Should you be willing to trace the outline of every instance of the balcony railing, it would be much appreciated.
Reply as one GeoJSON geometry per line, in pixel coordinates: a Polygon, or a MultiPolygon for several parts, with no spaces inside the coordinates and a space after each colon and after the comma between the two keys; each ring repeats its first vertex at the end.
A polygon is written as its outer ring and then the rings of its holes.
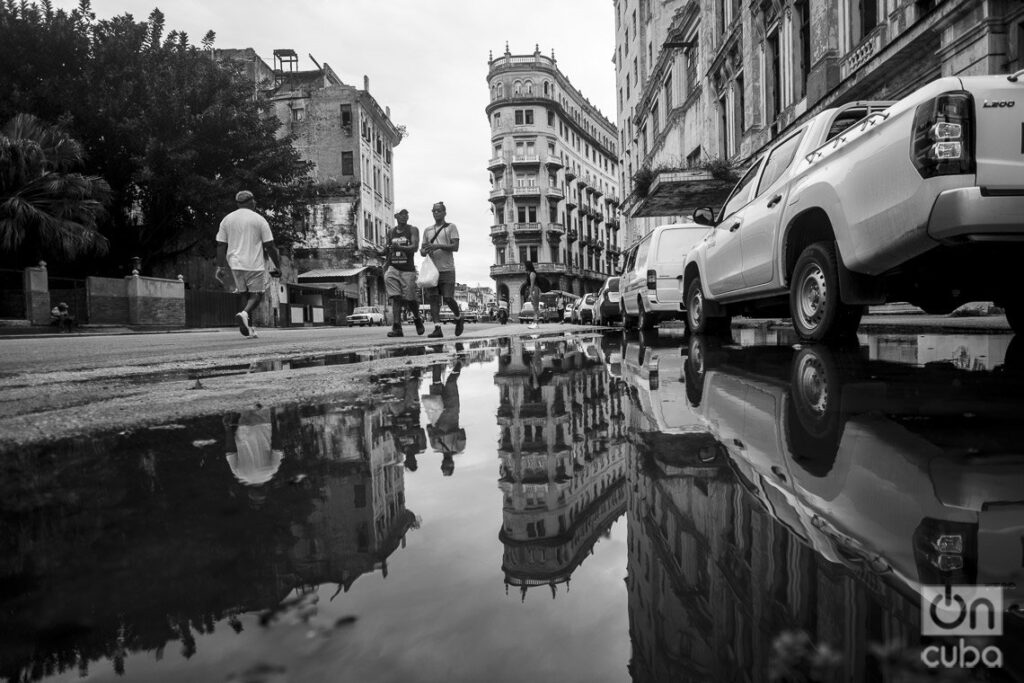
{"type": "Polygon", "coordinates": [[[620,227],[620,223],[618,218],[610,217],[605,220],[607,226],[612,229],[616,230],[620,227]]]}
{"type": "Polygon", "coordinates": [[[563,224],[559,223],[548,223],[544,225],[546,230],[549,234],[556,233],[560,235],[565,232],[565,228],[563,224]]]}
{"type": "Polygon", "coordinates": [[[547,196],[551,199],[555,199],[560,200],[565,197],[562,188],[552,186],[547,188],[547,196]]]}
{"type": "Polygon", "coordinates": [[[574,180],[577,176],[575,171],[570,168],[566,168],[564,172],[566,180],[574,180]]]}
{"type": "Polygon", "coordinates": [[[577,240],[578,236],[577,230],[573,229],[568,229],[566,233],[567,242],[571,243],[577,240]]]}
{"type": "Polygon", "coordinates": [[[550,167],[555,168],[560,168],[564,166],[564,164],[560,157],[556,154],[549,153],[545,160],[545,164],[550,167]]]}
{"type": "Polygon", "coordinates": [[[540,164],[540,157],[537,155],[514,155],[512,158],[512,164],[540,164]]]}
{"type": "Polygon", "coordinates": [[[577,201],[570,196],[566,196],[565,200],[567,208],[571,210],[577,208],[577,201]]]}
{"type": "Polygon", "coordinates": [[[515,186],[512,190],[513,196],[538,196],[540,193],[540,187],[535,185],[531,186],[515,186]]]}
{"type": "Polygon", "coordinates": [[[497,225],[492,225],[490,229],[490,233],[492,237],[497,236],[508,236],[508,225],[504,224],[499,224],[497,225]]]}
{"type": "Polygon", "coordinates": [[[488,162],[487,169],[492,170],[499,168],[503,168],[507,163],[507,159],[505,155],[498,155],[500,156],[492,157],[488,162]]]}
{"type": "Polygon", "coordinates": [[[595,196],[600,197],[604,194],[603,190],[599,186],[593,185],[590,186],[590,190],[595,196]]]}
{"type": "Polygon", "coordinates": [[[542,230],[542,224],[538,222],[528,222],[524,223],[513,223],[513,232],[516,236],[525,235],[539,235],[542,230]]]}
{"type": "Polygon", "coordinates": [[[499,198],[504,198],[508,194],[509,188],[506,186],[500,186],[491,189],[490,194],[490,199],[499,198]]]}
{"type": "Polygon", "coordinates": [[[493,265],[490,268],[490,275],[493,277],[507,275],[511,275],[525,272],[525,267],[521,264],[511,263],[513,264],[493,265]]]}
{"type": "Polygon", "coordinates": [[[577,178],[577,186],[582,189],[589,185],[589,179],[586,179],[582,177],[578,177],[580,178],[577,178]]]}

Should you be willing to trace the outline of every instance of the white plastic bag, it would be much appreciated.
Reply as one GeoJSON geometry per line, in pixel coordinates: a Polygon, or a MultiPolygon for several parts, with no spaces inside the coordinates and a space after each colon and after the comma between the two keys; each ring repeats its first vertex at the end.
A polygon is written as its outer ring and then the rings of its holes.
{"type": "Polygon", "coordinates": [[[439,277],[439,272],[432,258],[428,257],[423,260],[417,279],[417,285],[422,288],[433,288],[437,286],[439,277]]]}

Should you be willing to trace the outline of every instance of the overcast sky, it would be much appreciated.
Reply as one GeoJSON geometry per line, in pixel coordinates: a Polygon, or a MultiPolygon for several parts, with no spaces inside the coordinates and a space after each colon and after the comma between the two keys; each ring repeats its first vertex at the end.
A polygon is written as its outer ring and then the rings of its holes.
{"type": "MultiPolygon", "coordinates": [[[[215,48],[253,47],[270,66],[274,49],[293,48],[300,57],[299,69],[315,68],[308,55],[329,66],[347,83],[361,88],[364,74],[370,77],[370,92],[382,107],[389,105],[393,122],[407,127],[409,135],[395,151],[395,206],[409,209],[412,223],[422,228],[431,222],[430,207],[436,200],[446,201],[449,221],[459,226],[462,247],[455,260],[460,283],[494,285],[488,273],[494,254],[488,231],[491,223],[487,163],[490,151],[490,133],[484,109],[488,103],[487,74],[488,51],[502,55],[507,40],[512,54],[532,54],[537,43],[545,56],[554,51],[560,70],[615,124],[614,25],[612,0],[388,0],[177,0],[159,3],[152,0],[92,0],[92,9],[100,19],[128,12],[143,22],[155,6],[165,14],[165,33],[183,29],[197,45],[208,30],[216,31],[215,48]]],[[[57,0],[56,7],[73,8],[77,0],[57,0]]]]}

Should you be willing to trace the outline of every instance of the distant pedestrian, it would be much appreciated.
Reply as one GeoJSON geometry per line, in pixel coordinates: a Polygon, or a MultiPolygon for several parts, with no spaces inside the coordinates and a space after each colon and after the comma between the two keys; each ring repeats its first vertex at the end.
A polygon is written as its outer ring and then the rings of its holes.
{"type": "Polygon", "coordinates": [[[395,214],[398,224],[387,232],[387,244],[379,253],[388,260],[384,278],[387,294],[392,304],[392,330],[386,335],[391,338],[404,336],[402,329],[402,312],[403,306],[412,314],[417,334],[422,336],[425,331],[424,323],[420,315],[417,294],[415,254],[419,248],[420,234],[417,227],[408,223],[409,213],[405,208],[395,214]]]}
{"type": "Polygon", "coordinates": [[[254,338],[258,336],[250,321],[252,315],[270,284],[270,277],[279,274],[280,256],[274,242],[270,227],[265,218],[255,212],[255,199],[251,192],[244,190],[237,193],[235,198],[238,208],[226,216],[220,224],[216,239],[217,243],[217,279],[222,281],[225,269],[229,269],[237,292],[242,296],[243,310],[236,314],[239,330],[243,336],[254,338]],[[273,270],[268,273],[265,253],[272,259],[273,270]]]}
{"type": "Polygon", "coordinates": [[[456,274],[453,253],[459,250],[459,234],[456,225],[446,221],[446,208],[443,202],[438,202],[431,207],[435,223],[424,231],[420,253],[431,258],[439,273],[437,286],[426,290],[430,306],[431,318],[436,328],[427,337],[437,338],[444,337],[440,326],[440,307],[442,300],[451,310],[455,316],[455,335],[460,336],[465,328],[461,309],[454,297],[456,280],[456,274]]]}
{"type": "Polygon", "coordinates": [[[534,261],[525,261],[525,269],[528,277],[527,288],[527,295],[530,299],[532,304],[534,317],[533,323],[528,327],[535,330],[538,326],[540,312],[539,308],[542,289],[546,289],[548,284],[547,279],[536,272],[534,261]]]}

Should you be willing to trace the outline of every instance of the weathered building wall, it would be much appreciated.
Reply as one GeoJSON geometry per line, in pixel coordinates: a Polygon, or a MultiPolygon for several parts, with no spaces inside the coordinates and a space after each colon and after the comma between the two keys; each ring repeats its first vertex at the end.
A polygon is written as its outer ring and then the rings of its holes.
{"type": "Polygon", "coordinates": [[[120,278],[87,277],[86,282],[87,301],[90,322],[94,324],[127,324],[129,317],[126,279],[120,278]]]}
{"type": "Polygon", "coordinates": [[[184,282],[177,280],[168,280],[136,276],[127,278],[128,322],[134,325],[151,325],[183,327],[185,323],[184,282]]]}

